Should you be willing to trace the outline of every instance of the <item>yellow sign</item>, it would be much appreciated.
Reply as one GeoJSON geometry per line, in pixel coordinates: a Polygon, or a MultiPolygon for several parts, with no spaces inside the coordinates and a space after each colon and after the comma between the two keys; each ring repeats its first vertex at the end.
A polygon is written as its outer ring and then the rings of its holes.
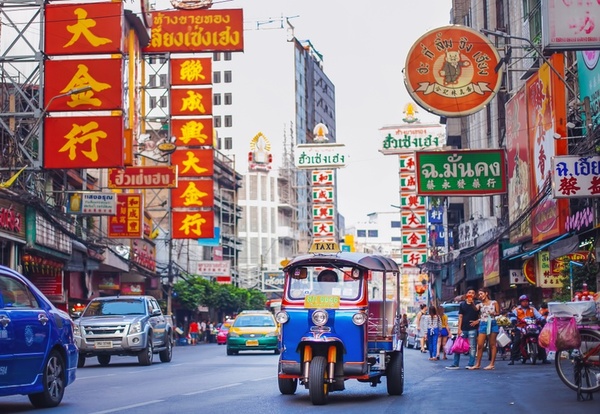
{"type": "Polygon", "coordinates": [[[337,253],[341,252],[341,250],[337,242],[316,242],[311,245],[311,246],[309,250],[309,253],[337,253]]]}
{"type": "Polygon", "coordinates": [[[335,309],[339,308],[340,304],[340,297],[335,295],[306,295],[304,303],[304,308],[311,308],[309,309],[322,308],[335,309]]]}

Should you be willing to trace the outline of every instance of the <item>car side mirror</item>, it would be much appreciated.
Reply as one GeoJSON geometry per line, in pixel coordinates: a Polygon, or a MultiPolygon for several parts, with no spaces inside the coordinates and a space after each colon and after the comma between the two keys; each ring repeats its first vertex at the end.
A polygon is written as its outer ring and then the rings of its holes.
{"type": "Polygon", "coordinates": [[[156,309],[152,311],[152,315],[154,316],[158,316],[162,315],[162,313],[160,309],[156,309]]]}

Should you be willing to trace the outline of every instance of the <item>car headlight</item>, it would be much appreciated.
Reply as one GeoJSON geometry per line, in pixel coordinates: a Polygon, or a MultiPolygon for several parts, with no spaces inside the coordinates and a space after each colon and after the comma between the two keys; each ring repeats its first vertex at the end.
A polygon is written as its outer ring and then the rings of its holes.
{"type": "Polygon", "coordinates": [[[359,326],[363,325],[366,321],[367,320],[367,316],[365,313],[361,312],[357,313],[352,316],[352,320],[354,324],[359,326]]]}
{"type": "Polygon", "coordinates": [[[239,334],[235,332],[229,331],[228,336],[228,337],[235,338],[239,337],[239,334]]]}
{"type": "Polygon", "coordinates": [[[141,322],[136,322],[132,324],[131,324],[129,329],[129,333],[132,334],[136,334],[142,332],[142,326],[141,322]]]}
{"type": "Polygon", "coordinates": [[[328,320],[328,315],[326,311],[321,309],[314,311],[312,315],[312,321],[315,325],[320,326],[322,326],[326,324],[328,320]]]}
{"type": "Polygon", "coordinates": [[[289,319],[289,315],[284,311],[279,311],[275,316],[276,321],[280,324],[285,324],[289,319]]]}
{"type": "Polygon", "coordinates": [[[81,336],[81,333],[79,325],[75,324],[73,324],[73,334],[76,336],[81,336]]]}

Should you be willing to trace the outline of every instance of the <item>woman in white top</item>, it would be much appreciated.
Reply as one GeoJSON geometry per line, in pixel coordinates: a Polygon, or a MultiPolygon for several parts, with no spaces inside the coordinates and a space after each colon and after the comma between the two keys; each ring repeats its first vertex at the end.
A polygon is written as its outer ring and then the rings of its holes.
{"type": "Polygon", "coordinates": [[[429,350],[430,356],[429,360],[433,361],[438,360],[438,348],[437,344],[440,330],[442,325],[440,317],[437,314],[437,308],[434,306],[429,306],[429,313],[421,318],[422,324],[426,326],[427,344],[427,349],[429,350]]]}
{"type": "Polygon", "coordinates": [[[483,369],[488,370],[492,370],[494,367],[496,356],[496,339],[499,332],[499,328],[496,322],[495,317],[499,315],[500,311],[498,302],[490,298],[490,292],[488,288],[484,287],[479,289],[478,294],[480,302],[476,305],[480,313],[479,331],[477,341],[477,355],[476,364],[469,369],[479,369],[481,361],[486,338],[488,338],[489,344],[489,351],[491,354],[490,364],[483,369]]]}

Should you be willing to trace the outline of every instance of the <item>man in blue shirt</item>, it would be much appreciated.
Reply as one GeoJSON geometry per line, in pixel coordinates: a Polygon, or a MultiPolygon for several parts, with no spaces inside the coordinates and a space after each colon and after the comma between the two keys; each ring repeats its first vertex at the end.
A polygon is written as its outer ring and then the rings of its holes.
{"type": "MultiPolygon", "coordinates": [[[[458,329],[457,338],[461,336],[468,339],[469,343],[469,361],[466,367],[467,369],[471,369],[475,365],[476,351],[476,341],[478,332],[479,316],[479,311],[475,302],[475,290],[472,288],[468,288],[464,301],[459,304],[458,329]]],[[[460,353],[454,353],[454,357],[453,364],[445,368],[453,370],[459,369],[460,353]]]]}

